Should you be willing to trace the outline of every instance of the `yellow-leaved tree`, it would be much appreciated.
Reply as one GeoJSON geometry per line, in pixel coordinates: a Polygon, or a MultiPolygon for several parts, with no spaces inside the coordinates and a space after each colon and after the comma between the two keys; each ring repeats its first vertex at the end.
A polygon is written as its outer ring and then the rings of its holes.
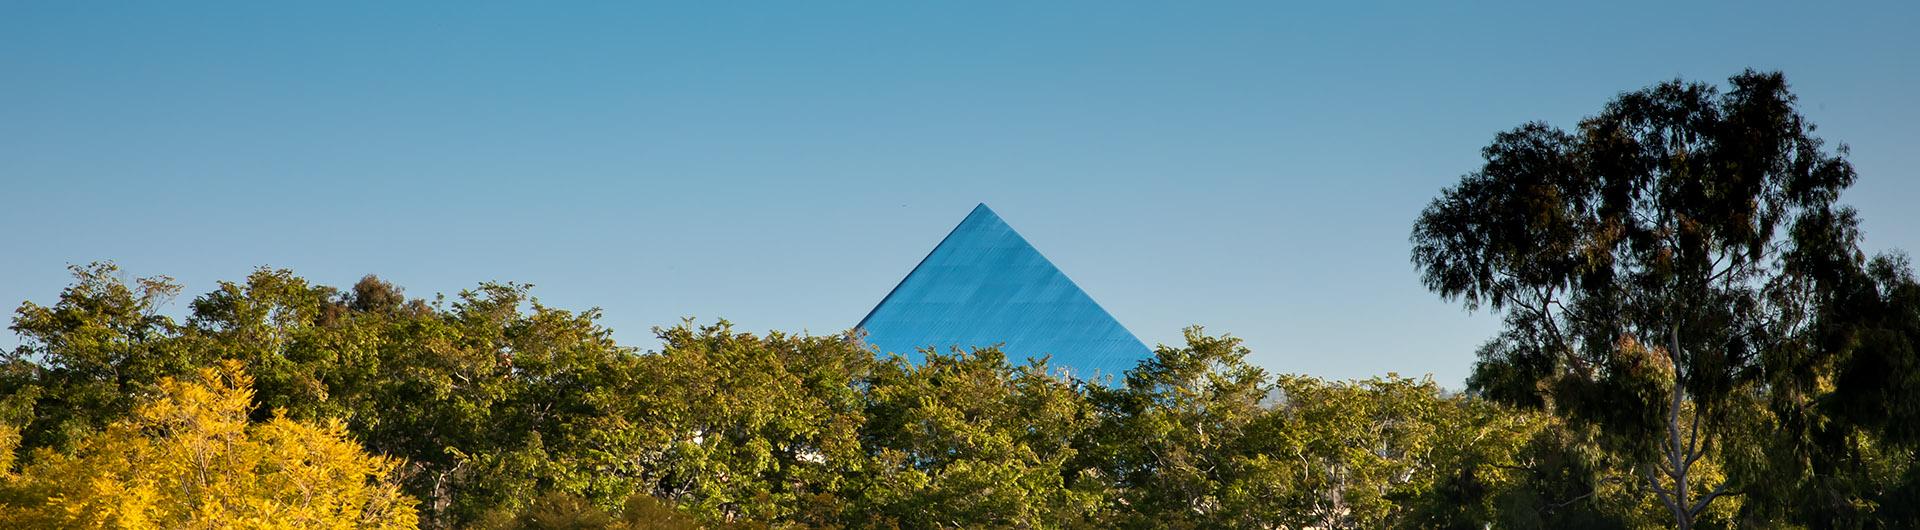
{"type": "MultiPolygon", "coordinates": [[[[82,441],[71,455],[40,449],[17,470],[11,461],[1,460],[0,528],[291,528],[416,528],[416,502],[402,493],[392,475],[399,461],[369,454],[348,438],[344,425],[337,421],[314,425],[291,420],[277,412],[270,421],[254,424],[247,421],[253,398],[252,380],[235,361],[201,371],[195,381],[163,380],[160,395],[138,408],[134,416],[82,441]]],[[[16,429],[0,426],[0,455],[11,455],[19,440],[16,429]]]]}

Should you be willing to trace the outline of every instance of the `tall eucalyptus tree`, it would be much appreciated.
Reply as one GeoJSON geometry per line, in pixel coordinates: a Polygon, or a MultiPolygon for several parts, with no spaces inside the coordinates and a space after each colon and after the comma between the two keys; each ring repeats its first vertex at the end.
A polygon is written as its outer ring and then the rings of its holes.
{"type": "Polygon", "coordinates": [[[1639,463],[1637,474],[1684,529],[1716,502],[1762,477],[1741,471],[1738,458],[1716,456],[1775,421],[1766,412],[1770,393],[1803,387],[1838,349],[1818,346],[1813,330],[1838,270],[1861,267],[1856,213],[1836,200],[1857,178],[1844,146],[1830,150],[1801,115],[1783,74],[1748,71],[1731,78],[1731,90],[1677,80],[1622,94],[1571,131],[1533,122],[1499,134],[1484,150],[1485,165],[1446,190],[1423,211],[1412,230],[1412,259],[1429,290],[1472,309],[1487,307],[1505,314],[1505,330],[1483,348],[1469,386],[1500,401],[1547,409],[1601,435],[1596,442],[1639,463]]]}

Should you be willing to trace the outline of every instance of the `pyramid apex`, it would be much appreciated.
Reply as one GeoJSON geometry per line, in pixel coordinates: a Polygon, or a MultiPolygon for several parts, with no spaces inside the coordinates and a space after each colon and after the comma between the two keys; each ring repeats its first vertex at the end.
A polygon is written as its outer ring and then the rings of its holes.
{"type": "MultiPolygon", "coordinates": [[[[963,218],[960,224],[961,227],[972,225],[979,226],[983,224],[990,225],[997,224],[1004,225],[1005,221],[985,203],[980,203],[963,218]]],[[[959,230],[958,226],[955,230],[959,230]]]]}
{"type": "Polygon", "coordinates": [[[1119,375],[1152,352],[982,201],[855,327],[866,332],[866,342],[880,352],[899,353],[918,363],[921,349],[971,348],[998,345],[1013,359],[1051,355],[1055,365],[1086,377],[1095,374],[1119,375]]]}

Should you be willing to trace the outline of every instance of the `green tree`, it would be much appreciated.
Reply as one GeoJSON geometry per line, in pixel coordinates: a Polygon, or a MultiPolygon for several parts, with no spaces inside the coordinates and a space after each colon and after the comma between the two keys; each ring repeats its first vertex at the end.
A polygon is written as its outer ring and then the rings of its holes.
{"type": "Polygon", "coordinates": [[[1105,495],[1102,489],[1073,489],[1071,480],[1099,469],[1070,467],[1078,451],[1074,446],[1094,424],[1093,412],[1073,380],[1052,372],[1044,358],[1014,367],[996,347],[944,354],[928,349],[919,367],[896,355],[879,365],[865,382],[866,422],[861,434],[862,446],[870,457],[858,483],[849,486],[860,505],[853,518],[867,521],[856,526],[881,526],[879,520],[906,528],[977,528],[984,527],[1065,528],[1089,526],[1105,495]]]}
{"type": "Polygon", "coordinates": [[[1820,294],[1809,329],[1814,338],[1805,344],[1809,352],[1834,352],[1830,355],[1808,354],[1806,361],[1824,362],[1775,376],[1768,406],[1770,424],[1750,446],[1744,460],[1751,466],[1764,469],[1772,479],[1749,489],[1749,519],[1761,521],[1781,521],[1825,528],[1906,528],[1920,525],[1920,466],[1914,466],[1914,452],[1920,444],[1920,368],[1920,288],[1904,255],[1895,254],[1874,258],[1862,269],[1841,264],[1799,263],[1790,265],[1819,273],[1800,287],[1820,294]]]}
{"type": "Polygon", "coordinates": [[[1259,487],[1235,491],[1229,504],[1241,508],[1244,526],[1273,526],[1331,528],[1381,528],[1405,518],[1410,501],[1428,492],[1434,482],[1438,453],[1454,448],[1440,447],[1441,429],[1468,425],[1464,413],[1439,396],[1437,385],[1395,377],[1352,383],[1335,383],[1303,376],[1283,376],[1278,379],[1279,402],[1260,419],[1244,443],[1251,449],[1237,466],[1250,470],[1239,475],[1260,480],[1238,481],[1259,487]]]}
{"type": "Polygon", "coordinates": [[[642,491],[716,523],[752,522],[836,521],[845,509],[838,494],[846,477],[861,468],[864,458],[858,437],[862,421],[859,379],[868,374],[874,355],[847,335],[811,336],[776,333],[760,336],[735,331],[723,320],[715,325],[694,327],[690,322],[656,331],[664,344],[660,352],[641,356],[637,387],[629,396],[637,437],[648,441],[643,451],[632,454],[641,470],[642,491]]]}
{"type": "Polygon", "coordinates": [[[1100,419],[1082,456],[1104,471],[1103,477],[1115,491],[1113,526],[1136,528],[1192,528],[1233,526],[1230,511],[1222,509],[1228,465],[1244,451],[1239,444],[1249,426],[1265,412],[1262,403],[1269,391],[1266,371],[1245,361],[1249,351],[1232,336],[1208,336],[1198,326],[1186,329],[1184,347],[1158,346],[1154,356],[1128,372],[1119,387],[1089,386],[1089,397],[1100,419]]]}
{"type": "Polygon", "coordinates": [[[1727,498],[1767,480],[1763,468],[1742,463],[1748,438],[1768,428],[1766,396],[1805,387],[1837,351],[1808,345],[1808,329],[1829,286],[1815,280],[1834,268],[1858,266],[1854,212],[1835,203],[1856,175],[1841,154],[1830,153],[1795,107],[1783,75],[1748,71],[1732,78],[1729,92],[1707,84],[1675,81],[1623,94],[1571,132],[1535,122],[1498,135],[1484,151],[1486,165],[1449,188],[1422,213],[1413,230],[1413,259],[1429,288],[1447,299],[1506,312],[1505,331],[1482,350],[1470,386],[1499,401],[1550,410],[1580,431],[1596,425],[1601,447],[1631,457],[1636,475],[1682,529],[1691,527],[1727,498]],[[1723,456],[1734,460],[1724,480],[1711,470],[1723,456]]]}
{"type": "Polygon", "coordinates": [[[179,285],[166,276],[128,278],[111,262],[98,262],[83,266],[69,266],[75,281],[61,292],[59,300],[49,307],[24,301],[18,308],[10,328],[23,339],[20,346],[0,360],[0,412],[11,415],[0,419],[22,425],[20,452],[48,446],[58,450],[70,449],[72,442],[129,415],[141,395],[152,393],[163,378],[190,374],[212,357],[183,347],[176,339],[179,325],[159,310],[181,291],[179,285]]]}
{"type": "MultiPolygon", "coordinates": [[[[488,284],[458,294],[448,306],[401,297],[401,289],[369,275],[348,292],[309,283],[288,270],[261,268],[241,282],[221,282],[215,290],[194,300],[189,324],[177,330],[171,344],[200,358],[239,359],[256,378],[262,409],[283,410],[291,418],[312,421],[340,419],[374,451],[406,458],[400,473],[409,492],[426,501],[426,523],[432,527],[460,526],[496,509],[515,509],[545,490],[578,494],[612,506],[637,489],[641,469],[626,455],[638,451],[629,396],[639,361],[630,351],[615,345],[594,310],[576,313],[541,305],[522,284],[488,284]]],[[[255,421],[266,421],[266,414],[256,410],[255,421]]]]}
{"type": "Polygon", "coordinates": [[[319,337],[331,330],[323,329],[323,321],[336,305],[340,293],[334,288],[310,284],[287,269],[258,268],[242,282],[219,281],[215,290],[197,297],[190,303],[191,313],[182,340],[193,350],[243,362],[254,377],[264,411],[285,410],[296,418],[309,419],[343,417],[352,412],[343,407],[353,402],[335,387],[343,380],[339,371],[370,367],[373,363],[356,364],[341,354],[363,353],[319,343],[319,337]]]}
{"type": "Polygon", "coordinates": [[[1550,493],[1532,499],[1514,498],[1517,494],[1538,494],[1527,481],[1530,467],[1529,441],[1553,427],[1545,415],[1515,410],[1472,397],[1447,394],[1429,379],[1416,380],[1390,375],[1367,380],[1342,382],[1285,374],[1275,382],[1276,393],[1268,410],[1249,426],[1222,474],[1222,506],[1232,526],[1254,528],[1424,528],[1543,527],[1501,518],[1501,510],[1509,505],[1534,506],[1553,498],[1550,493]]]}
{"type": "Polygon", "coordinates": [[[583,497],[550,491],[515,514],[499,513],[474,527],[489,530],[684,530],[740,528],[765,528],[749,524],[733,525],[706,523],[658,499],[644,494],[637,494],[630,498],[618,509],[608,510],[583,497]]]}
{"type": "Polygon", "coordinates": [[[527,285],[486,284],[458,295],[449,307],[422,312],[351,312],[348,324],[375,326],[370,334],[346,325],[316,339],[316,346],[354,344],[330,358],[346,362],[336,370],[342,388],[358,390],[334,394],[350,401],[351,423],[372,449],[407,458],[406,485],[425,501],[431,527],[463,526],[495,510],[515,510],[547,490],[581,495],[603,504],[617,503],[637,490],[644,467],[631,456],[652,445],[633,423],[632,407],[641,366],[631,351],[614,343],[595,309],[577,313],[545,306],[529,296],[527,285]]]}

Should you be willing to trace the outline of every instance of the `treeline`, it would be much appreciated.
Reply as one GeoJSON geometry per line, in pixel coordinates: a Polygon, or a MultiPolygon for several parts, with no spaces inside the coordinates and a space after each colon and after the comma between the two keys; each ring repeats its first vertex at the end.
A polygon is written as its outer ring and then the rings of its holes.
{"type": "Polygon", "coordinates": [[[312,284],[288,271],[265,269],[192,299],[184,322],[160,311],[181,289],[165,277],[128,278],[109,263],[74,268],[74,280],[53,303],[20,305],[11,328],[25,340],[0,373],[9,461],[0,495],[0,527],[251,527],[268,520],[308,528],[344,521],[356,526],[539,528],[792,527],[1289,528],[1654,526],[1659,510],[1615,465],[1554,420],[1444,391],[1431,382],[1393,376],[1349,383],[1271,374],[1248,363],[1238,339],[1188,330],[1186,344],[1167,346],[1116,381],[1089,382],[1065,377],[1043,360],[1012,361],[995,349],[931,354],[918,366],[866,350],[851,336],[756,335],[692,322],[658,330],[662,349],[643,353],[616,344],[593,310],[574,312],[542,305],[522,285],[488,284],[447,299],[406,298],[400,289],[370,276],[346,291],[312,284]]]}
{"type": "Polygon", "coordinates": [[[1838,200],[1859,177],[1839,149],[1816,137],[1781,74],[1744,71],[1727,87],[1678,80],[1623,94],[1570,130],[1534,122],[1494,136],[1482,166],[1439,194],[1414,223],[1411,258],[1427,288],[1443,298],[1500,313],[1505,328],[1482,348],[1464,394],[1401,376],[1342,382],[1270,373],[1249,363],[1239,340],[1194,329],[1115,379],[1077,380],[1023,351],[928,352],[920,365],[864,349],[858,337],[739,333],[724,322],[659,328],[660,350],[642,353],[615,343],[595,312],[542,306],[522,284],[485,284],[451,298],[417,299],[372,276],[345,290],[311,284],[286,270],[265,269],[192,299],[184,322],[160,311],[181,289],[166,277],[126,278],[108,263],[81,267],[56,302],[20,305],[11,327],[24,341],[0,366],[0,527],[864,528],[1920,528],[1920,286],[1905,255],[1864,253],[1861,214],[1838,200]]]}

